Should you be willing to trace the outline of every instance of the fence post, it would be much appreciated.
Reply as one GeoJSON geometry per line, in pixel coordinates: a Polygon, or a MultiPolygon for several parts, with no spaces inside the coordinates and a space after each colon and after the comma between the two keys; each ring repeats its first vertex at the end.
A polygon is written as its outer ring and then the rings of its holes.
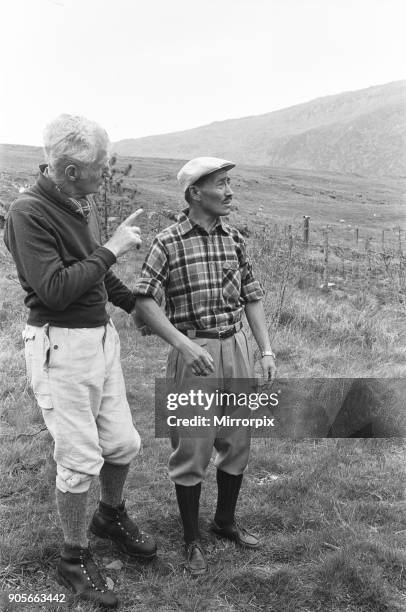
{"type": "MultiPolygon", "coordinates": [[[[399,284],[401,288],[402,286],[402,278],[404,284],[404,267],[403,256],[402,243],[402,239],[401,234],[402,230],[400,226],[398,226],[398,244],[399,266],[399,284]]],[[[400,297],[400,293],[403,291],[399,291],[399,299],[400,297]]]]}
{"type": "Polygon", "coordinates": [[[303,218],[304,219],[303,224],[303,238],[305,246],[308,247],[309,239],[309,226],[310,216],[304,215],[303,218]]]}
{"type": "Polygon", "coordinates": [[[328,234],[329,232],[328,228],[324,230],[323,229],[324,241],[324,260],[323,283],[323,288],[328,291],[329,275],[329,243],[328,234]]]}
{"type": "Polygon", "coordinates": [[[355,230],[355,243],[357,248],[358,248],[359,236],[359,230],[357,227],[355,230]]]}
{"type": "Polygon", "coordinates": [[[292,226],[293,225],[289,224],[288,229],[289,247],[289,251],[292,252],[293,244],[292,226]]]}
{"type": "Polygon", "coordinates": [[[396,229],[398,229],[398,245],[399,257],[401,258],[403,254],[402,249],[401,234],[402,230],[400,226],[396,229]]]}
{"type": "Polygon", "coordinates": [[[382,244],[382,250],[384,253],[385,249],[385,229],[383,229],[382,232],[382,236],[381,240],[382,244]]]}
{"type": "Polygon", "coordinates": [[[372,269],[371,248],[371,244],[372,238],[373,237],[369,236],[365,239],[365,249],[367,265],[368,277],[370,281],[371,279],[372,273],[372,269]]]}

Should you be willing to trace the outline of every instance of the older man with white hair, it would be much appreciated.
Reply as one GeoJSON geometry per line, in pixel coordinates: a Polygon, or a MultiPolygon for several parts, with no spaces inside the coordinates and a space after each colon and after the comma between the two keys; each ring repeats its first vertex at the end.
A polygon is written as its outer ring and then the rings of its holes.
{"type": "Polygon", "coordinates": [[[26,294],[25,304],[29,310],[28,321],[23,333],[27,368],[33,390],[47,426],[55,441],[54,457],[57,465],[56,500],[65,542],[58,566],[58,580],[81,597],[107,607],[117,607],[117,596],[109,590],[93,559],[88,545],[86,515],[88,492],[92,477],[99,476],[101,493],[99,506],[92,519],[90,530],[98,536],[111,539],[124,552],[132,557],[151,558],[157,553],[154,538],[140,531],[127,514],[123,500],[123,489],[130,463],[140,449],[140,437],[134,426],[126,395],[119,353],[120,347],[118,334],[106,310],[107,300],[129,313],[134,310],[135,296],[109,269],[120,256],[141,244],[140,231],[135,222],[140,210],[128,217],[102,247],[94,197],[109,170],[109,140],[105,131],[97,124],[83,117],[62,115],[47,126],[44,135],[44,146],[48,164],[42,164],[36,184],[19,196],[10,208],[4,239],[15,261],[20,282],[26,294]]]}

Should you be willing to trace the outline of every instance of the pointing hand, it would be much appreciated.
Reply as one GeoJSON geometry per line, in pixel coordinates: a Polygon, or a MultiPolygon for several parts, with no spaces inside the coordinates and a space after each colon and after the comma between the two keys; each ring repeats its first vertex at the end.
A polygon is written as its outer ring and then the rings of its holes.
{"type": "Polygon", "coordinates": [[[136,219],[144,212],[142,208],[140,208],[127,217],[118,227],[110,239],[105,243],[104,247],[110,250],[117,258],[119,257],[134,247],[139,249],[142,243],[140,236],[140,228],[135,225],[136,219]]]}

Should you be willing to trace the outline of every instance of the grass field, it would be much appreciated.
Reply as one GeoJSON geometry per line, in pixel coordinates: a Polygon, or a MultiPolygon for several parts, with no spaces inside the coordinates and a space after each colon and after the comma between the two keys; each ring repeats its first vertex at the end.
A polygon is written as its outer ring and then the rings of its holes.
{"type": "MultiPolygon", "coordinates": [[[[125,561],[106,570],[121,598],[121,610],[164,611],[377,612],[406,610],[405,567],[406,563],[405,444],[399,439],[254,440],[250,462],[237,509],[240,520],[262,537],[262,550],[242,552],[232,544],[216,541],[206,530],[215,505],[215,471],[211,465],[202,491],[201,526],[211,568],[207,577],[192,581],[183,571],[181,529],[174,492],[166,472],[169,442],[153,438],[153,381],[164,373],[167,348],[157,337],[140,337],[125,314],[111,307],[111,313],[121,337],[123,366],[130,405],[143,440],[142,451],[131,470],[126,492],[127,506],[142,526],[156,534],[160,556],[149,565],[125,561]]],[[[377,251],[382,225],[391,228],[403,223],[401,180],[388,184],[364,178],[247,168],[236,171],[234,183],[238,207],[233,219],[250,227],[249,247],[257,273],[266,288],[265,304],[280,376],[406,376],[404,286],[395,233],[389,271],[374,254],[372,275],[363,257],[359,275],[352,274],[357,256],[351,238],[344,238],[339,219],[358,226],[363,234],[374,236],[377,251]],[[337,224],[332,234],[338,246],[345,247],[345,258],[333,253],[330,261],[336,285],[330,292],[320,291],[322,255],[317,246],[306,252],[295,237],[291,249],[282,229],[288,224],[299,225],[303,214],[311,214],[314,243],[318,242],[324,224],[337,224]],[[254,235],[261,223],[270,228],[267,235],[254,235]],[[263,207],[263,218],[256,215],[258,205],[263,207]]],[[[52,443],[26,381],[21,331],[27,315],[11,258],[0,243],[0,303],[1,481],[0,490],[1,528],[1,586],[6,593],[58,593],[64,590],[55,581],[54,566],[62,540],[54,503],[55,470],[52,458],[52,443]]],[[[181,208],[174,178],[179,161],[136,159],[129,185],[136,190],[130,205],[136,208],[142,204],[150,212],[181,208]]],[[[22,158],[20,149],[4,155],[0,198],[7,204],[15,190],[16,178],[33,180],[35,154],[22,158]]],[[[156,217],[145,217],[142,223],[145,240],[140,253],[126,255],[115,270],[131,287],[156,227],[156,217]]],[[[66,604],[0,604],[0,610],[93,610],[69,597],[66,604]]],[[[97,560],[105,567],[118,558],[110,545],[92,538],[97,560]]],[[[92,511],[98,495],[96,483],[92,489],[92,511]]]]}

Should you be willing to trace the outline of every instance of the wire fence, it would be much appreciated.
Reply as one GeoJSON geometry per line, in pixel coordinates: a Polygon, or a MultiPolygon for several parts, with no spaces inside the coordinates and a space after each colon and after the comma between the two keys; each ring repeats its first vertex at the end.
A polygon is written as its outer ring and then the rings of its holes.
{"type": "MultiPolygon", "coordinates": [[[[246,238],[251,258],[256,264],[256,269],[264,286],[273,292],[276,288],[282,298],[288,287],[297,286],[300,290],[313,287],[326,291],[343,291],[347,293],[372,294],[383,304],[389,301],[406,307],[406,231],[399,226],[373,231],[347,223],[331,224],[314,224],[307,214],[301,220],[291,224],[273,222],[269,219],[254,219],[236,225],[246,238]]],[[[116,174],[106,187],[104,195],[99,201],[99,209],[106,238],[110,236],[118,224],[139,206],[137,188],[127,186],[122,179],[129,173],[127,169],[116,174]]],[[[158,207],[142,202],[145,214],[139,219],[146,242],[151,241],[155,235],[168,225],[176,221],[179,212],[162,206],[158,207]]]]}
{"type": "Polygon", "coordinates": [[[269,224],[259,230],[255,229],[248,239],[250,256],[259,266],[262,284],[271,291],[276,291],[283,295],[287,287],[294,286],[300,289],[315,288],[325,291],[335,291],[375,296],[381,304],[393,302],[406,308],[406,265],[404,231],[397,227],[388,240],[382,245],[376,237],[367,236],[363,244],[358,238],[358,244],[349,244],[344,232],[338,228],[322,226],[310,231],[309,218],[305,217],[301,224],[291,225],[269,224]]]}

